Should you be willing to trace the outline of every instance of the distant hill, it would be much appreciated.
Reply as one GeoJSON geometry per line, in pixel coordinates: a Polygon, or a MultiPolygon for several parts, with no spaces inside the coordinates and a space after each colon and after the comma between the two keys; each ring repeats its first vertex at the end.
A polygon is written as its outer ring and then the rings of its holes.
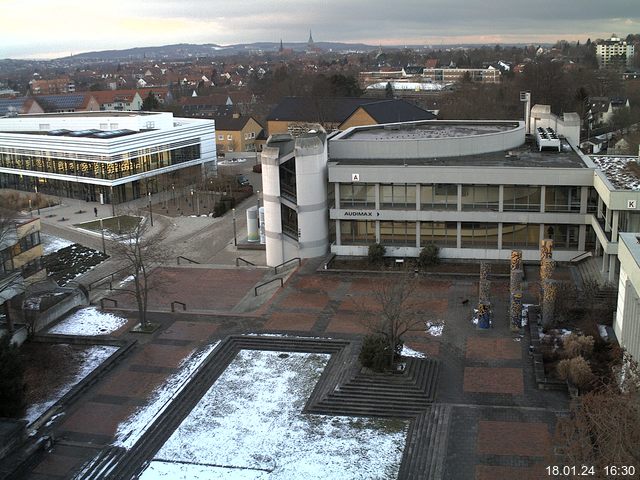
{"type": "MultiPolygon", "coordinates": [[[[57,59],[58,60],[96,60],[100,61],[113,60],[128,60],[148,58],[153,59],[170,59],[207,56],[231,55],[257,51],[270,52],[278,52],[280,42],[258,42],[247,44],[238,44],[223,46],[215,44],[177,44],[149,47],[138,47],[120,50],[110,50],[87,52],[57,59]]],[[[362,44],[354,44],[334,42],[316,42],[315,46],[324,51],[371,51],[379,47],[362,44]]],[[[307,43],[283,43],[284,48],[291,49],[295,51],[304,51],[307,47],[307,43]]]]}

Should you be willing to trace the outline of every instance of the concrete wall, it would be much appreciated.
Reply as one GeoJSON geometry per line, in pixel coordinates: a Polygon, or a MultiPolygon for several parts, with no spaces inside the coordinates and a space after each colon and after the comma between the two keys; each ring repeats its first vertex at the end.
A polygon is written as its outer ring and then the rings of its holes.
{"type": "Polygon", "coordinates": [[[301,137],[297,139],[295,147],[297,204],[299,235],[299,257],[304,258],[311,258],[324,255],[328,252],[329,241],[328,235],[327,200],[327,151],[325,134],[311,137],[301,137]]]}
{"type": "Polygon", "coordinates": [[[618,248],[618,257],[620,264],[618,299],[614,329],[619,342],[636,360],[640,359],[640,294],[640,246],[637,241],[635,233],[621,233],[618,248]]]}

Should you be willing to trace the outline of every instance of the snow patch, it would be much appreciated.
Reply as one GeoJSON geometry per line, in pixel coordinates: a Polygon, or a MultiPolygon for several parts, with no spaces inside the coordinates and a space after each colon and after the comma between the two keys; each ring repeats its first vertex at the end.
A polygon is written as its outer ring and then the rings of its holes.
{"type": "Polygon", "coordinates": [[[78,371],[69,381],[59,388],[44,402],[31,405],[28,409],[24,418],[30,425],[39,418],[52,406],[72,389],[78,383],[94,370],[105,360],[116,351],[119,347],[106,345],[92,346],[86,349],[81,353],[82,357],[80,367],[78,371]]]}
{"type": "Polygon", "coordinates": [[[327,354],[302,353],[242,350],[162,447],[140,479],[145,480],[160,478],[193,478],[206,479],[221,478],[238,480],[255,479],[283,480],[367,479],[393,479],[398,475],[408,425],[406,421],[352,417],[302,414],[302,410],[329,359],[327,354]]]}
{"type": "Polygon", "coordinates": [[[46,255],[56,252],[75,243],[61,238],[45,234],[41,232],[40,235],[41,242],[43,246],[43,254],[46,255]]]}
{"type": "Polygon", "coordinates": [[[133,447],[157,417],[169,407],[172,400],[186,385],[194,373],[221,341],[208,346],[184,360],[179,366],[180,370],[168,378],[163,385],[158,388],[152,393],[149,403],[134,413],[125,421],[118,426],[114,445],[129,449],[133,447]]]}
{"type": "Polygon", "coordinates": [[[102,312],[93,306],[81,309],[49,329],[48,333],[57,334],[85,336],[102,335],[107,335],[119,329],[127,323],[127,319],[108,313],[102,312]]]}
{"type": "Polygon", "coordinates": [[[416,351],[410,348],[405,345],[403,345],[403,350],[402,348],[401,356],[405,357],[426,358],[426,354],[422,352],[416,351]]]}
{"type": "Polygon", "coordinates": [[[426,332],[430,334],[432,336],[440,336],[443,334],[444,326],[444,321],[427,321],[426,324],[426,332]]]}

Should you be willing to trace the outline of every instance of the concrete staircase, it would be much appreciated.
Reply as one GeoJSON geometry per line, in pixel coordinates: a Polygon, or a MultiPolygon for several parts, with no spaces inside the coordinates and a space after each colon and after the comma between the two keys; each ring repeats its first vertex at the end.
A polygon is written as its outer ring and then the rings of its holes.
{"type": "Polygon", "coordinates": [[[434,400],[439,371],[439,364],[437,360],[429,359],[408,358],[406,370],[401,374],[385,374],[356,372],[351,378],[335,383],[332,389],[326,389],[327,393],[321,397],[311,397],[306,412],[330,415],[370,416],[379,417],[411,418],[424,412],[434,400]]]}
{"type": "Polygon", "coordinates": [[[452,407],[447,404],[433,404],[428,410],[417,416],[410,426],[399,475],[397,480],[440,480],[443,475],[452,407]]]}

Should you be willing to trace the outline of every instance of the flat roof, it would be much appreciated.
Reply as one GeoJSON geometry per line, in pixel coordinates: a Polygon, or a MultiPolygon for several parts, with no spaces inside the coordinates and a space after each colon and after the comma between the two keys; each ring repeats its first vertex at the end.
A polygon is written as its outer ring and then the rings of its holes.
{"type": "Polygon", "coordinates": [[[615,189],[620,190],[627,190],[640,191],[640,164],[637,157],[633,156],[592,156],[590,158],[601,172],[603,172],[615,189]]]}
{"type": "Polygon", "coordinates": [[[528,141],[520,147],[513,149],[479,154],[436,158],[432,157],[412,158],[394,158],[390,159],[380,158],[344,159],[334,158],[329,151],[329,162],[338,165],[370,165],[374,166],[395,165],[424,166],[449,166],[472,167],[507,167],[558,168],[589,168],[578,154],[566,144],[562,151],[539,151],[534,141],[528,141]]]}
{"type": "Polygon", "coordinates": [[[342,135],[341,139],[361,141],[408,140],[447,138],[457,138],[505,132],[519,127],[519,122],[494,122],[442,121],[415,122],[406,124],[395,124],[358,127],[342,135]]]}

